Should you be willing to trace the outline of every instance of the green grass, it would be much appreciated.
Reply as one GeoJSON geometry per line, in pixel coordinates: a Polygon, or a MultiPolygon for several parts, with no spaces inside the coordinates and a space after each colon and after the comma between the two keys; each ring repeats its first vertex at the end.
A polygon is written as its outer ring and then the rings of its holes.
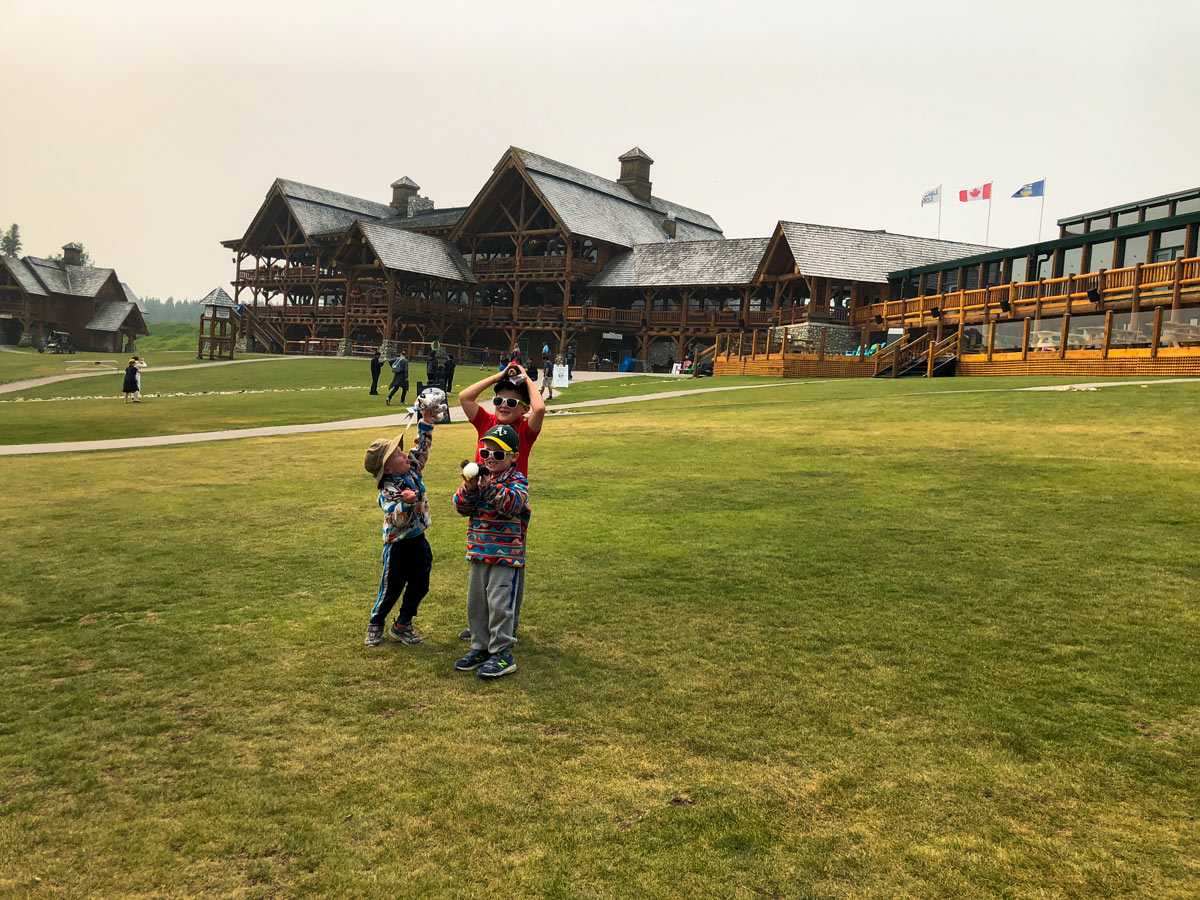
{"type": "Polygon", "coordinates": [[[464,617],[463,523],[449,507],[459,461],[474,442],[469,426],[440,427],[426,478],[435,499],[433,585],[418,621],[426,645],[360,646],[379,571],[378,512],[360,459],[371,433],[344,433],[150,450],[9,459],[0,469],[0,653],[0,888],[16,896],[124,897],[269,896],[897,898],[1186,898],[1200,893],[1198,630],[1200,471],[1194,383],[1080,393],[868,393],[871,383],[841,382],[657,401],[550,419],[534,453],[529,572],[515,675],[492,686],[451,670],[464,617]]]}
{"type": "MultiPolygon", "coordinates": [[[[87,363],[104,363],[115,367],[114,371],[124,369],[130,358],[129,354],[81,352],[74,354],[39,353],[35,350],[26,348],[6,348],[0,354],[0,383],[23,380],[33,378],[67,374],[70,370],[87,369],[87,363]]],[[[197,359],[195,349],[191,350],[168,350],[145,353],[139,349],[138,355],[147,359],[152,366],[181,365],[204,365],[210,361],[197,359]]]]}
{"type": "Polygon", "coordinates": [[[191,351],[194,355],[198,349],[199,323],[156,323],[147,326],[150,334],[137,339],[139,355],[144,352],[172,350],[177,351],[191,351]]]}

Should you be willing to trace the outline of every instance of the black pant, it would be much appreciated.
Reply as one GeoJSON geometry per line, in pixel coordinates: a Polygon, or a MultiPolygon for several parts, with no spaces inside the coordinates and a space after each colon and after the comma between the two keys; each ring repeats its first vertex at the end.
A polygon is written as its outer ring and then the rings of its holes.
{"type": "Polygon", "coordinates": [[[406,396],[409,385],[408,380],[402,380],[398,375],[393,378],[387,400],[390,401],[398,389],[401,390],[401,400],[402,404],[406,402],[406,396]]]}
{"type": "Polygon", "coordinates": [[[378,597],[370,618],[371,624],[384,625],[389,613],[403,591],[404,597],[396,620],[402,624],[410,623],[417,613],[421,601],[428,592],[431,568],[433,559],[430,545],[423,534],[417,537],[401,540],[385,545],[383,557],[383,570],[378,597]]]}
{"type": "Polygon", "coordinates": [[[371,388],[369,393],[373,395],[378,393],[377,389],[378,385],[379,376],[380,372],[376,371],[372,371],[372,379],[371,388]]]}

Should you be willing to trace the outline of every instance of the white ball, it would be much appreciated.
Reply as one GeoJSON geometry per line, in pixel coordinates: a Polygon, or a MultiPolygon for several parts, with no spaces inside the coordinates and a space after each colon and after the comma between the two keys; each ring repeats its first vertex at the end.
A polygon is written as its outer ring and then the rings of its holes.
{"type": "Polygon", "coordinates": [[[463,469],[463,475],[469,479],[477,477],[480,472],[480,468],[478,464],[474,462],[469,462],[463,469]]]}

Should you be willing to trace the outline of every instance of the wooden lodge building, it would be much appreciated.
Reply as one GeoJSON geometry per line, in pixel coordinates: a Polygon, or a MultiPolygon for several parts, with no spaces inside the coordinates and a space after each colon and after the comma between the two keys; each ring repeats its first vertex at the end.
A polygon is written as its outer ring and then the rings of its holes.
{"type": "Polygon", "coordinates": [[[384,204],[281,179],[274,183],[243,237],[222,243],[235,253],[234,299],[240,332],[263,349],[287,352],[351,353],[402,342],[440,342],[497,350],[548,343],[556,353],[572,343],[580,360],[634,357],[656,368],[712,347],[715,372],[812,375],[906,374],[919,369],[965,373],[1034,372],[1049,374],[1199,373],[1200,188],[1062,219],[1054,240],[1010,249],[780,220],[768,238],[726,239],[712,216],[653,194],[650,157],[637,146],[621,156],[615,182],[518,148],[508,148],[468,207],[437,210],[407,176],[392,184],[392,202],[384,204]]]}
{"type": "Polygon", "coordinates": [[[148,332],[134,293],[111,269],[82,265],[82,246],[71,242],[64,247],[62,260],[31,257],[0,257],[0,337],[5,344],[42,345],[52,331],[68,332],[76,349],[113,352],[135,349],[135,338],[148,332]]]}
{"type": "Polygon", "coordinates": [[[936,240],[780,222],[773,237],[727,240],[711,215],[654,195],[650,178],[651,158],[637,146],[621,156],[616,182],[514,147],[505,151],[487,182],[467,207],[436,210],[407,176],[393,183],[391,203],[383,204],[281,179],[274,183],[243,237],[223,242],[235,255],[234,300],[240,310],[242,332],[263,349],[288,352],[350,352],[393,342],[441,342],[497,349],[548,343],[557,353],[573,342],[579,359],[635,357],[659,366],[683,357],[731,330],[795,323],[848,324],[851,305],[885,299],[888,269],[939,262],[990,248],[936,240]],[[860,282],[860,271],[839,261],[867,239],[887,247],[869,270],[876,281],[860,282]]]}

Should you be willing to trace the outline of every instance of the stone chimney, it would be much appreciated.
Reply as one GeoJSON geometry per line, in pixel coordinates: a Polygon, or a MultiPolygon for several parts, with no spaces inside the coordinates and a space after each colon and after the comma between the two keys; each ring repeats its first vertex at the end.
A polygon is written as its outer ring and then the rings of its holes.
{"type": "Polygon", "coordinates": [[[82,246],[74,241],[62,247],[63,252],[63,256],[62,260],[65,265],[78,266],[82,265],[82,246]]]}
{"type": "Polygon", "coordinates": [[[617,183],[626,187],[640,200],[644,202],[650,202],[652,184],[649,178],[650,167],[654,161],[643,151],[636,146],[619,157],[621,173],[617,183]]]}
{"type": "Polygon", "coordinates": [[[413,199],[417,197],[420,187],[408,177],[404,176],[391,184],[393,191],[393,196],[390,206],[403,216],[411,216],[410,206],[413,199]]]}
{"type": "Polygon", "coordinates": [[[676,239],[677,223],[673,213],[669,213],[663,223],[663,228],[669,241],[676,239]]]}

